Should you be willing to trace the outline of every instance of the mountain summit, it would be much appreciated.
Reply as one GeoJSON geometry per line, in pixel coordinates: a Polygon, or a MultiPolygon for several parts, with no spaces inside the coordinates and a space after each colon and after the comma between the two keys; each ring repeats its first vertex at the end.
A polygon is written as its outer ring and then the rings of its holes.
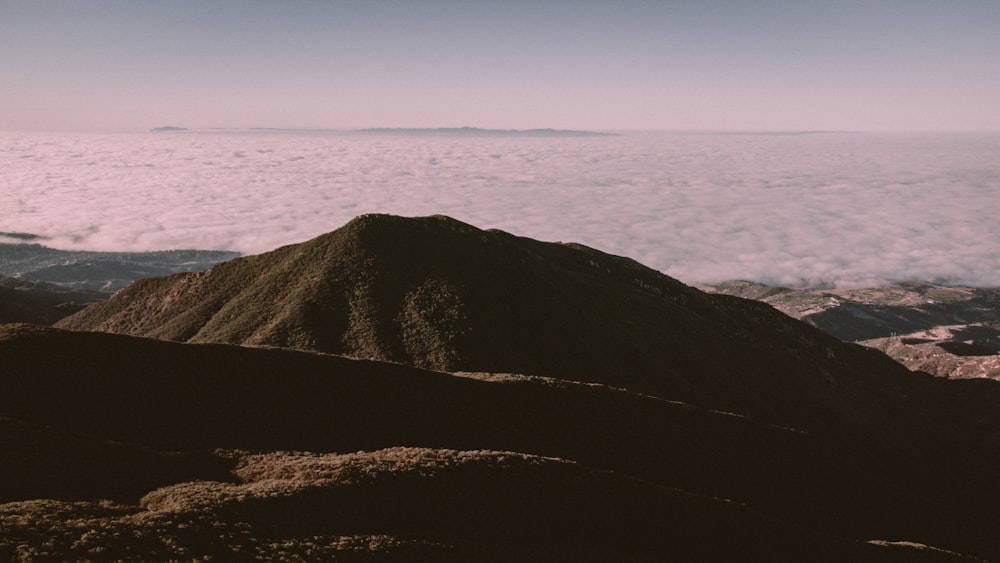
{"type": "Polygon", "coordinates": [[[137,281],[108,299],[58,323],[61,328],[113,332],[182,342],[274,346],[395,362],[442,371],[506,372],[597,382],[714,408],[753,413],[787,422],[795,404],[784,404],[789,388],[859,384],[858,373],[879,372],[909,378],[909,373],[885,357],[839,341],[763,305],[726,296],[707,295],[636,262],[579,245],[541,242],[495,230],[485,231],[447,217],[406,218],[384,215],[363,215],[335,231],[300,244],[226,262],[205,271],[137,281]]]}

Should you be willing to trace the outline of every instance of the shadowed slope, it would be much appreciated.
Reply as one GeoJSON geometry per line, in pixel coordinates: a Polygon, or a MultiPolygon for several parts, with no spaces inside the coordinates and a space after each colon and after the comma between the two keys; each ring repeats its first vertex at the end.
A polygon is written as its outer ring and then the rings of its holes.
{"type": "MultiPolygon", "coordinates": [[[[558,457],[704,495],[747,503],[752,509],[817,530],[855,539],[904,539],[987,554],[995,487],[986,476],[952,471],[943,459],[908,460],[891,453],[852,447],[817,435],[601,386],[525,376],[455,376],[396,365],[276,349],[253,349],[219,345],[188,345],[109,334],[76,333],[26,325],[0,326],[0,413],[48,429],[35,437],[52,453],[70,442],[84,462],[18,454],[19,465],[0,464],[0,480],[10,488],[6,500],[20,500],[28,483],[34,495],[71,500],[104,497],[136,499],[140,489],[193,479],[218,481],[225,461],[206,454],[184,454],[191,462],[177,464],[155,450],[193,451],[226,448],[320,452],[372,450],[394,446],[504,450],[558,457]],[[118,460],[139,474],[139,486],[107,493],[111,474],[94,476],[118,460]],[[67,482],[55,477],[34,478],[74,470],[80,473],[67,482]]],[[[982,451],[971,448],[960,464],[985,468],[982,451]]],[[[967,401],[968,416],[983,420],[984,411],[967,401]]],[[[718,542],[734,536],[712,531],[718,542]]]]}
{"type": "MultiPolygon", "coordinates": [[[[115,440],[160,449],[238,448],[264,450],[348,451],[406,445],[468,449],[503,449],[568,458],[718,495],[741,498],[762,486],[768,487],[787,463],[825,473],[836,472],[849,481],[866,481],[869,477],[842,465],[827,444],[803,432],[598,385],[527,376],[450,375],[384,363],[274,349],[252,349],[219,345],[183,345],[109,334],[75,333],[25,325],[0,325],[0,355],[5,363],[0,382],[0,412],[28,420],[80,430],[115,440]]],[[[796,490],[795,483],[775,483],[768,496],[796,490]]],[[[861,488],[886,488],[888,484],[877,478],[861,488]]]]}
{"type": "Polygon", "coordinates": [[[192,479],[226,479],[231,463],[205,452],[170,452],[121,442],[88,433],[0,415],[0,502],[41,498],[78,499],[110,499],[133,502],[153,488],[192,479]]]}
{"type": "Polygon", "coordinates": [[[31,282],[0,276],[0,323],[9,323],[22,322],[49,325],[82,309],[85,304],[107,299],[107,294],[83,290],[73,290],[49,284],[31,282]]]}

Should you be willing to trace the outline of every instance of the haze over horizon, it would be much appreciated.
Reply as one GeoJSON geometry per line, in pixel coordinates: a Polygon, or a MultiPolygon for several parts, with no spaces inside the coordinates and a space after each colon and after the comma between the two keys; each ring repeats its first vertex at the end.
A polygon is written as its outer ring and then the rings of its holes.
{"type": "Polygon", "coordinates": [[[463,2],[440,0],[421,2],[267,2],[251,0],[152,2],[42,0],[30,2],[0,0],[0,130],[95,131],[144,131],[156,126],[326,128],[471,126],[502,129],[685,130],[1000,130],[1000,2],[986,1],[791,2],[787,0],[679,2],[463,2]]]}

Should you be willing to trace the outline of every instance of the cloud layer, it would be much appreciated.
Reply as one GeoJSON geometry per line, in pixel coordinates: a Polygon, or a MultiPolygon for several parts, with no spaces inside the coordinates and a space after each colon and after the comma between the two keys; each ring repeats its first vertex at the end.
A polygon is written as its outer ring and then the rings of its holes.
{"type": "Polygon", "coordinates": [[[122,135],[0,133],[2,176],[0,232],[32,233],[46,237],[43,244],[63,248],[114,250],[198,248],[261,252],[331,231],[360,213],[381,212],[405,215],[446,214],[479,226],[546,240],[574,241],[631,257],[689,283],[750,279],[774,284],[859,286],[912,280],[1000,286],[1000,242],[995,225],[1000,212],[1000,134],[859,134],[747,135],[655,133],[589,138],[473,138],[362,136],[297,133],[185,132],[122,135]]]}

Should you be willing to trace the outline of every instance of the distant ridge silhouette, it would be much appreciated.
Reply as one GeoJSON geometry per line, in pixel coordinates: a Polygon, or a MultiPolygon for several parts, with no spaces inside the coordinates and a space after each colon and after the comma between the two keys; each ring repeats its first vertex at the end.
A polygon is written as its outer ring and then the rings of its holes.
{"type": "Polygon", "coordinates": [[[488,136],[511,137],[581,137],[614,136],[618,134],[614,133],[578,130],[564,130],[547,128],[533,129],[488,129],[465,126],[467,127],[444,128],[371,128],[354,130],[352,133],[381,135],[442,136],[488,136]]]}

